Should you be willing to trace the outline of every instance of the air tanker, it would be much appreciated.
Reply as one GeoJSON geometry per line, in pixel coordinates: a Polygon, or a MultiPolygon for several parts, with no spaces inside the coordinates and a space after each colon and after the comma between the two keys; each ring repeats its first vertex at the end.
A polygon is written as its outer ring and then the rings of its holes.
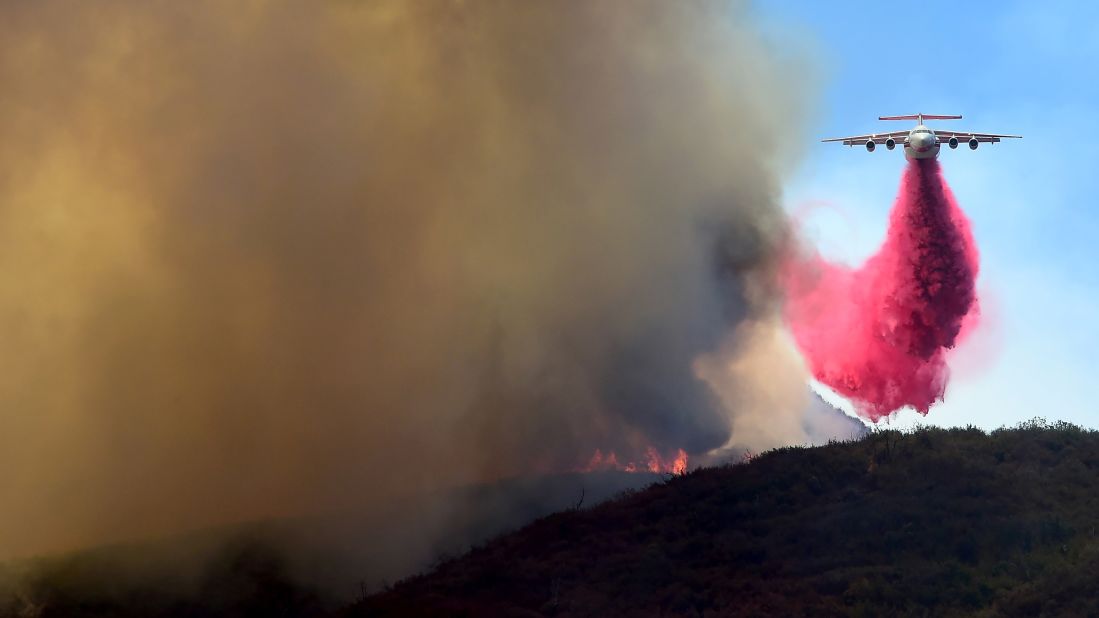
{"type": "Polygon", "coordinates": [[[924,120],[952,120],[961,119],[962,115],[946,115],[913,114],[894,116],[879,116],[880,121],[917,120],[917,125],[912,130],[824,139],[823,142],[841,142],[847,146],[864,145],[868,152],[873,152],[878,145],[883,145],[889,150],[893,150],[898,145],[902,145],[906,159],[923,159],[938,158],[940,146],[944,141],[951,149],[956,149],[960,143],[966,142],[971,150],[976,150],[981,143],[999,143],[1001,139],[1012,138],[1017,139],[1023,137],[1018,135],[1005,135],[960,131],[931,130],[924,124],[924,120]]]}

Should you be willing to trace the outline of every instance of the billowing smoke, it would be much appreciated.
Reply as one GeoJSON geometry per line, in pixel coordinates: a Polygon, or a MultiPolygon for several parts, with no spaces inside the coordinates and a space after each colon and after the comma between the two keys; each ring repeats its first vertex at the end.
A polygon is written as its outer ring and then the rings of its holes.
{"type": "Polygon", "coordinates": [[[875,422],[903,406],[911,406],[925,415],[934,402],[943,400],[948,374],[945,355],[975,323],[979,312],[975,285],[979,261],[968,220],[958,206],[935,160],[913,160],[908,163],[892,213],[886,239],[879,251],[856,270],[832,264],[813,254],[793,258],[784,270],[787,292],[786,318],[815,378],[853,401],[859,414],[875,422]]]}
{"type": "Polygon", "coordinates": [[[321,511],[526,472],[573,469],[599,448],[638,460],[649,446],[666,458],[683,448],[691,457],[732,444],[802,442],[805,375],[798,363],[774,358],[777,257],[788,233],[776,201],[782,172],[792,166],[809,97],[803,57],[760,35],[750,10],[738,2],[340,2],[107,2],[13,2],[0,6],[0,471],[0,556],[20,555],[231,521],[321,511]],[[796,385],[794,400],[771,392],[780,382],[796,385]],[[756,356],[775,370],[755,369],[756,356]]]}

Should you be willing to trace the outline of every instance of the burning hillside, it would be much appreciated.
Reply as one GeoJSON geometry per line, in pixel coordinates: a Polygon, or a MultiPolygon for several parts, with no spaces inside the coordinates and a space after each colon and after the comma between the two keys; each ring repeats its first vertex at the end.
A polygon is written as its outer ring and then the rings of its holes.
{"type": "Polygon", "coordinates": [[[1093,512],[1099,507],[1098,434],[1069,425],[1036,422],[987,434],[975,429],[924,429],[911,433],[879,431],[861,441],[804,449],[782,449],[755,457],[750,464],[699,470],[589,510],[562,512],[474,548],[471,552],[355,605],[340,616],[470,615],[475,616],[757,615],[774,616],[825,615],[910,616],[1032,615],[1095,615],[1099,610],[1093,575],[1099,563],[1093,512]]]}
{"type": "Polygon", "coordinates": [[[689,457],[683,449],[678,449],[672,457],[663,458],[655,448],[649,447],[646,451],[644,460],[620,462],[616,454],[612,452],[605,454],[598,448],[588,463],[579,470],[585,472],[607,470],[618,470],[629,472],[646,471],[652,473],[683,474],[688,470],[689,457]]]}

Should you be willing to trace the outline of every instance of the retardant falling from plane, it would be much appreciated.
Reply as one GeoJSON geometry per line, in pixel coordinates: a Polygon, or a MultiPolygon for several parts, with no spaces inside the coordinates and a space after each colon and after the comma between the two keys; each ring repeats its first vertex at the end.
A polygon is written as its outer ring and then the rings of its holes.
{"type": "Polygon", "coordinates": [[[958,206],[934,159],[909,160],[891,216],[886,238],[879,251],[858,268],[832,264],[816,254],[791,256],[784,265],[783,281],[786,292],[785,318],[815,378],[852,401],[858,413],[874,422],[907,405],[926,415],[933,403],[943,400],[948,377],[946,351],[956,345],[975,324],[979,309],[975,288],[979,259],[967,218],[958,206]]]}

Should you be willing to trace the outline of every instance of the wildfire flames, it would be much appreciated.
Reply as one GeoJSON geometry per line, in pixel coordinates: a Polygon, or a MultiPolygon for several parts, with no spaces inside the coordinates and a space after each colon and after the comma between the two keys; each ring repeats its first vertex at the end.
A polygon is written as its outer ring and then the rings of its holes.
{"type": "Polygon", "coordinates": [[[628,472],[641,472],[646,471],[654,473],[683,474],[687,472],[688,454],[682,449],[678,449],[673,457],[665,458],[652,446],[646,448],[644,461],[629,461],[622,464],[614,452],[603,453],[601,449],[597,449],[586,465],[579,468],[579,471],[586,472],[613,470],[618,470],[628,472]]]}

